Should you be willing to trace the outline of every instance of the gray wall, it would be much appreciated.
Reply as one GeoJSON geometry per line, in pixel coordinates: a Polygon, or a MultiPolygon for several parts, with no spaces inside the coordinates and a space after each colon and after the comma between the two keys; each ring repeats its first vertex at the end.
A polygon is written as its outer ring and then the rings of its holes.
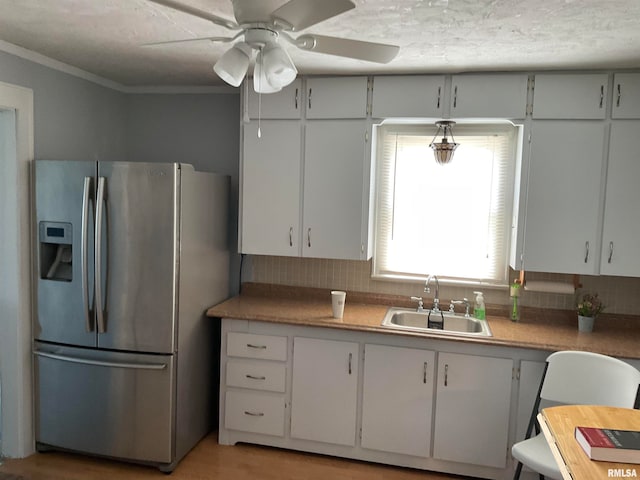
{"type": "Polygon", "coordinates": [[[29,88],[34,91],[34,116],[35,158],[67,159],[112,160],[123,158],[125,154],[125,133],[126,95],[122,93],[0,51],[0,81],[29,88]]]}

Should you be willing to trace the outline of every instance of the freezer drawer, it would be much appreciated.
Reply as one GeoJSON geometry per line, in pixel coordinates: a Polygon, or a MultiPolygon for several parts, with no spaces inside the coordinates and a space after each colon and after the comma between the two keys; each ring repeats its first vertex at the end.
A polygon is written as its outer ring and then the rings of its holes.
{"type": "Polygon", "coordinates": [[[36,342],[35,357],[37,398],[36,413],[36,441],[51,446],[88,453],[145,462],[168,463],[173,461],[174,448],[172,430],[174,415],[174,357],[170,355],[153,355],[112,352],[47,345],[36,342]]]}

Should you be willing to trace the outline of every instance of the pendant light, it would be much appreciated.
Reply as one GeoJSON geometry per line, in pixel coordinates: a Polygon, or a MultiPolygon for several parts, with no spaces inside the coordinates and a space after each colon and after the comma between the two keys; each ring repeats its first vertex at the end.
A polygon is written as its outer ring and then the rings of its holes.
{"type": "Polygon", "coordinates": [[[436,162],[441,165],[448,164],[452,159],[454,152],[459,145],[455,140],[453,136],[452,127],[457,122],[451,121],[439,121],[435,123],[438,128],[434,137],[429,146],[433,149],[436,162]],[[436,138],[442,130],[442,140],[439,143],[435,142],[436,138]],[[451,135],[452,143],[446,138],[451,135]]]}

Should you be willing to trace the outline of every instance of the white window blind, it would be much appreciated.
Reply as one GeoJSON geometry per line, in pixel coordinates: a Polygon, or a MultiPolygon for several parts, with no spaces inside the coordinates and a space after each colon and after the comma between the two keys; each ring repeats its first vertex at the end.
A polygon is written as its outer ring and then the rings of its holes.
{"type": "Polygon", "coordinates": [[[422,125],[383,125],[378,127],[377,146],[377,197],[375,251],[373,266],[373,277],[398,278],[422,278],[430,273],[454,281],[503,285],[507,283],[507,263],[510,232],[518,128],[510,124],[478,124],[474,125],[456,125],[454,132],[455,139],[460,145],[448,165],[438,165],[429,146],[435,132],[435,127],[422,125]]]}

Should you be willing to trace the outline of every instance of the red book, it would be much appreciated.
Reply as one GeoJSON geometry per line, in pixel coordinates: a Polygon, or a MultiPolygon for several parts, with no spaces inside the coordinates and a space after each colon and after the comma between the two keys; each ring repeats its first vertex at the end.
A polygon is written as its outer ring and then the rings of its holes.
{"type": "Polygon", "coordinates": [[[610,429],[587,427],[575,427],[575,437],[589,458],[593,460],[622,463],[636,463],[640,464],[640,431],[610,429]]]}

